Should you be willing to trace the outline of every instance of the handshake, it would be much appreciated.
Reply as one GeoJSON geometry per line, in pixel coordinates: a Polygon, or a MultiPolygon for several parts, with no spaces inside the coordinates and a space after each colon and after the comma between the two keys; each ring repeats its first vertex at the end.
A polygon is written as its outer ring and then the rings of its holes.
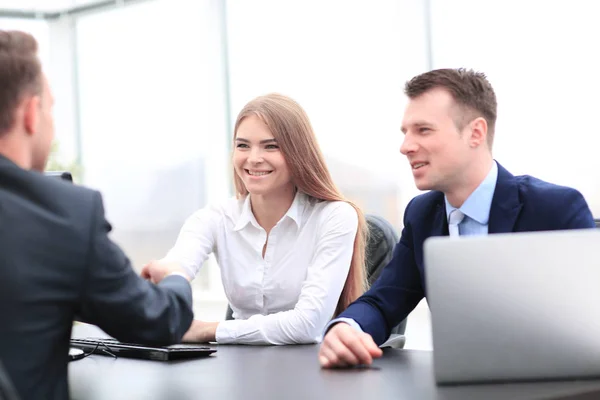
{"type": "Polygon", "coordinates": [[[140,274],[142,278],[149,280],[156,285],[166,277],[170,275],[179,275],[183,277],[189,281],[191,281],[191,277],[186,272],[180,265],[179,263],[174,262],[170,262],[162,260],[153,260],[143,266],[140,274]]]}

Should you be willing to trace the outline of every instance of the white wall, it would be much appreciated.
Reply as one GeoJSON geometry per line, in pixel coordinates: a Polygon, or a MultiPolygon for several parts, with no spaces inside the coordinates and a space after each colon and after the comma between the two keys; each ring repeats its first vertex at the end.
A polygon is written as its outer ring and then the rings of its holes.
{"type": "Polygon", "coordinates": [[[600,4],[583,0],[549,2],[540,0],[520,1],[432,0],[432,15],[434,68],[466,66],[486,72],[498,96],[499,111],[494,154],[498,161],[515,174],[530,174],[549,181],[574,187],[583,193],[596,216],[600,216],[600,159],[597,155],[600,136],[596,115],[599,102],[596,95],[600,90],[600,61],[596,50],[600,29],[597,20],[600,4]]]}
{"type": "MultiPolygon", "coordinates": [[[[158,0],[82,17],[77,24],[81,110],[82,155],[85,184],[103,192],[108,217],[115,227],[114,237],[128,252],[137,268],[151,259],[162,257],[173,244],[185,218],[210,201],[222,200],[229,196],[229,177],[225,107],[218,34],[214,21],[217,10],[215,1],[158,0]]],[[[205,289],[222,290],[216,274],[205,289]]],[[[198,281],[209,279],[215,268],[211,266],[212,272],[205,270],[198,281]]]]}
{"type": "Polygon", "coordinates": [[[388,208],[368,196],[372,191],[376,197],[383,196],[376,191],[396,187],[401,197],[405,186],[413,187],[411,175],[402,173],[407,167],[399,152],[401,140],[400,126],[404,101],[402,89],[405,78],[425,70],[425,29],[423,25],[423,6],[420,0],[397,1],[389,0],[370,1],[320,0],[285,1],[269,0],[228,0],[228,27],[232,113],[234,118],[246,102],[257,96],[273,91],[293,97],[307,111],[335,179],[343,190],[352,191],[352,186],[358,186],[354,193],[362,198],[366,211],[386,216],[396,224],[401,224],[399,209],[406,198],[402,197],[388,208]]]}
{"type": "MultiPolygon", "coordinates": [[[[427,69],[424,2],[420,0],[227,0],[227,44],[221,35],[220,0],[156,0],[80,18],[77,25],[80,113],[85,184],[102,191],[117,240],[126,247],[137,267],[151,257],[160,257],[170,247],[185,216],[210,201],[219,201],[230,194],[229,145],[232,132],[227,128],[244,104],[255,96],[274,91],[291,96],[307,110],[335,178],[351,195],[363,198],[366,211],[386,215],[400,229],[402,210],[417,192],[406,160],[398,152],[403,137],[399,130],[405,101],[402,91],[405,81],[427,69]],[[392,204],[373,200],[389,188],[399,194],[392,204]],[[223,54],[229,59],[229,70],[224,67],[223,54]],[[231,95],[231,109],[227,110],[227,96],[231,95]]],[[[547,2],[540,0],[517,1],[431,0],[432,67],[470,67],[486,72],[498,95],[499,113],[494,152],[497,159],[514,174],[525,173],[582,190],[597,217],[600,213],[600,159],[597,155],[596,93],[600,90],[600,62],[595,50],[600,31],[596,19],[600,6],[585,0],[547,2]]],[[[69,91],[60,59],[69,52],[57,29],[51,35],[45,22],[0,19],[0,27],[29,30],[40,40],[41,56],[58,93],[69,91]]],[[[74,149],[68,101],[62,94],[57,97],[57,132],[63,148],[74,149]]],[[[219,290],[218,274],[212,265],[200,279],[209,282],[202,290],[219,290]]]]}

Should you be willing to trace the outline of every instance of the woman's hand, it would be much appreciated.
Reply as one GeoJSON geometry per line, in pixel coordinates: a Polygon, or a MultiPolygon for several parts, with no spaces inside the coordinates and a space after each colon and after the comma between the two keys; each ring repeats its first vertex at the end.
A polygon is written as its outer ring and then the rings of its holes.
{"type": "Polygon", "coordinates": [[[143,266],[140,274],[142,278],[149,280],[153,283],[157,284],[163,279],[167,276],[173,274],[178,274],[184,276],[189,282],[190,278],[184,270],[178,263],[172,262],[167,262],[160,260],[153,260],[143,266]]]}
{"type": "Polygon", "coordinates": [[[190,327],[183,337],[182,341],[184,342],[201,343],[212,342],[216,341],[216,330],[219,322],[207,322],[194,319],[190,327]]]}

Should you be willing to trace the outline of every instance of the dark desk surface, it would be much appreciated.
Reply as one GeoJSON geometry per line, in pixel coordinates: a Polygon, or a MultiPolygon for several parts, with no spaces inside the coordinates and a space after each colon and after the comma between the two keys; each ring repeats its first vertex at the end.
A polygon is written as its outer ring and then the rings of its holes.
{"type": "MultiPolygon", "coordinates": [[[[209,358],[168,363],[93,355],[69,364],[69,382],[72,399],[142,399],[146,400],[211,399],[311,399],[372,399],[376,400],[395,399],[442,399],[446,400],[483,399],[568,399],[575,400],[600,399],[600,381],[553,382],[488,385],[436,386],[432,375],[432,353],[427,351],[386,349],[382,358],[375,361],[371,368],[346,370],[324,370],[319,368],[317,360],[318,345],[290,346],[238,346],[224,345],[217,347],[219,351],[209,358]]],[[[96,327],[81,324],[74,326],[73,337],[102,336],[102,332],[96,327]]]]}

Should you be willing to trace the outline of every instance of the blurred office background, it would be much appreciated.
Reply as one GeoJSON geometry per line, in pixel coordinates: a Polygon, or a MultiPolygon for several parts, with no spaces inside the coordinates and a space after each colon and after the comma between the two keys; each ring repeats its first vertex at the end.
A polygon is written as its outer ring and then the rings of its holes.
{"type": "MultiPolygon", "coordinates": [[[[0,28],[27,30],[39,40],[41,58],[56,96],[55,114],[58,145],[53,162],[76,169],[78,183],[100,190],[104,197],[107,215],[114,228],[112,238],[126,249],[136,269],[151,259],[162,257],[173,244],[184,219],[200,207],[232,196],[230,158],[232,126],[238,111],[255,96],[274,91],[291,96],[307,110],[334,177],[343,192],[367,211],[385,217],[401,231],[404,206],[417,192],[406,160],[398,152],[403,137],[399,130],[405,101],[402,91],[406,80],[429,69],[445,67],[470,67],[486,72],[498,95],[499,111],[494,156],[513,173],[532,175],[581,190],[596,216],[600,214],[600,159],[598,155],[597,95],[600,91],[600,61],[594,49],[600,29],[596,22],[600,5],[586,0],[557,1],[529,0],[41,0],[0,0],[0,28]]],[[[217,267],[211,258],[194,281],[196,318],[211,320],[223,318],[226,304],[217,267]]],[[[407,348],[430,348],[428,309],[424,301],[409,318],[407,348]]]]}

